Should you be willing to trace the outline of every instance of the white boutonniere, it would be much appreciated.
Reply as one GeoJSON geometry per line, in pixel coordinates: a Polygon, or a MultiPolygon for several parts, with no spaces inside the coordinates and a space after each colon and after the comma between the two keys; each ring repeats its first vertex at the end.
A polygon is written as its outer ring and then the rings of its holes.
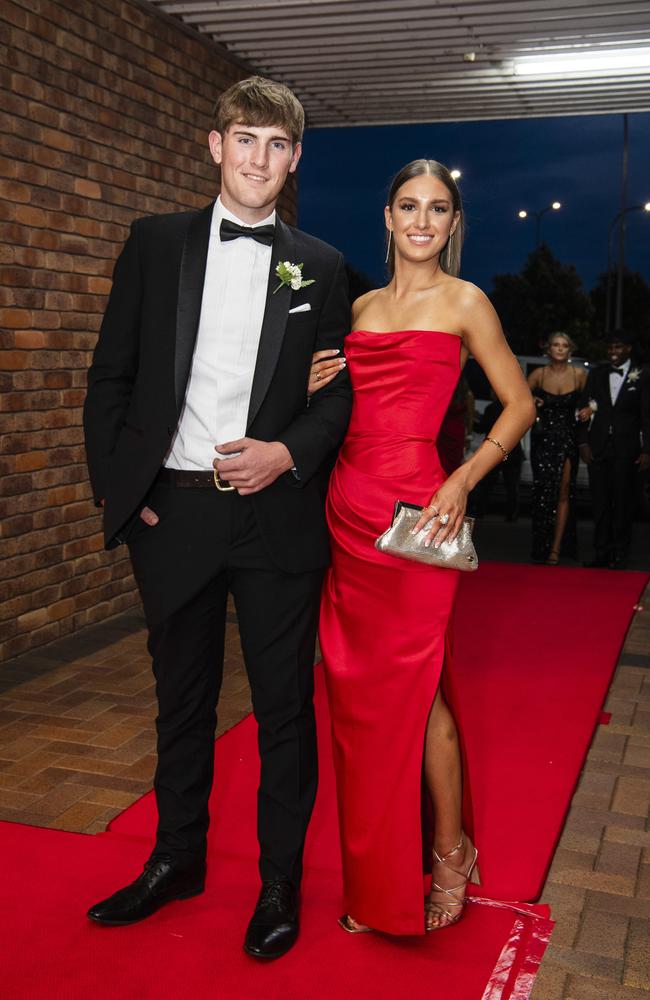
{"type": "Polygon", "coordinates": [[[598,404],[596,400],[592,398],[590,398],[587,405],[592,411],[592,413],[596,413],[598,409],[598,404]]]}
{"type": "Polygon", "coordinates": [[[274,294],[284,286],[290,287],[292,290],[296,291],[314,283],[315,279],[304,279],[302,275],[303,263],[295,264],[287,261],[277,263],[275,271],[276,276],[280,279],[280,283],[274,290],[274,294]]]}
{"type": "Polygon", "coordinates": [[[641,368],[635,368],[628,371],[627,382],[637,382],[641,375],[641,368]]]}

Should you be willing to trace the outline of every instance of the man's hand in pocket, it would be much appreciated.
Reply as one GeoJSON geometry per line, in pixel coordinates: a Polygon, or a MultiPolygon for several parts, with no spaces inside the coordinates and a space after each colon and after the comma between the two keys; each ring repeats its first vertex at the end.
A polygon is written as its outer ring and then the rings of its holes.
{"type": "Polygon", "coordinates": [[[149,526],[156,526],[159,522],[159,518],[157,514],[149,507],[145,506],[140,513],[140,518],[149,526]]]}

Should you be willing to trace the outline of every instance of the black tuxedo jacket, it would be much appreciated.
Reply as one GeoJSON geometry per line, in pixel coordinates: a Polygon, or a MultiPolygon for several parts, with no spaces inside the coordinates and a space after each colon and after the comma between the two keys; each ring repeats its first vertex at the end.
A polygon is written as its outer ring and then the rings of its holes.
{"type": "Polygon", "coordinates": [[[650,452],[650,377],[648,372],[631,363],[627,376],[621,386],[616,402],[612,406],[609,384],[609,365],[603,365],[590,371],[581,398],[581,405],[586,405],[591,398],[597,402],[597,409],[590,423],[579,424],[578,435],[579,444],[589,444],[594,459],[602,458],[611,443],[616,457],[635,461],[641,451],[650,452]]]}
{"type": "MultiPolygon", "coordinates": [[[[199,322],[213,204],[200,211],[150,217],[136,220],[114,270],[113,285],[89,374],[84,419],[89,474],[96,502],[104,501],[104,530],[108,549],[127,539],[169,449],[183,404],[199,322]]],[[[285,572],[303,572],[325,566],[329,553],[323,507],[324,478],[348,424],[351,405],[351,387],[345,370],[307,403],[306,387],[313,351],[341,347],[351,319],[342,257],[334,248],[277,220],[269,284],[248,415],[247,435],[260,440],[282,440],[293,457],[299,480],[290,471],[253,497],[258,523],[272,560],[285,572]],[[304,263],[303,277],[315,279],[313,285],[295,292],[285,286],[274,294],[278,281],[274,273],[278,261],[304,263]],[[308,301],[311,310],[290,314],[290,309],[308,301]]]]}

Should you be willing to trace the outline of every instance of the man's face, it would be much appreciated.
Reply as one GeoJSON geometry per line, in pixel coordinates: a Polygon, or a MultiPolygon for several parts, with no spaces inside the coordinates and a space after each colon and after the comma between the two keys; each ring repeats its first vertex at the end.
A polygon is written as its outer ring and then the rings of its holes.
{"type": "Polygon", "coordinates": [[[209,134],[209,146],[214,162],[221,165],[221,198],[225,207],[245,223],[253,224],[262,220],[272,212],[289,173],[295,172],[301,153],[301,144],[292,145],[291,137],[282,126],[252,126],[236,122],[228,128],[223,136],[214,130],[209,134]]]}
{"type": "Polygon", "coordinates": [[[619,341],[614,341],[607,345],[607,354],[610,362],[614,367],[619,367],[625,363],[630,356],[631,352],[631,345],[623,343],[619,341]]]}

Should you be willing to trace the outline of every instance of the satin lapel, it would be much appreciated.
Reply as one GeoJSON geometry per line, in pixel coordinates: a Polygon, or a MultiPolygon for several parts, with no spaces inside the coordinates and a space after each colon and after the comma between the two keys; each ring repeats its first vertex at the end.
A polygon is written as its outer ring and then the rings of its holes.
{"type": "Polygon", "coordinates": [[[247,428],[251,425],[266,395],[278,361],[286,326],[291,300],[291,289],[284,285],[275,293],[279,280],[274,272],[279,261],[287,260],[294,264],[294,240],[290,230],[276,216],[276,232],[272,250],[268,287],[264,314],[251,393],[247,423],[247,428]]]}
{"type": "Polygon", "coordinates": [[[180,266],[176,329],[175,358],[175,394],[177,413],[179,413],[183,403],[199,323],[213,207],[213,202],[200,212],[191,222],[186,235],[180,266]]]}

